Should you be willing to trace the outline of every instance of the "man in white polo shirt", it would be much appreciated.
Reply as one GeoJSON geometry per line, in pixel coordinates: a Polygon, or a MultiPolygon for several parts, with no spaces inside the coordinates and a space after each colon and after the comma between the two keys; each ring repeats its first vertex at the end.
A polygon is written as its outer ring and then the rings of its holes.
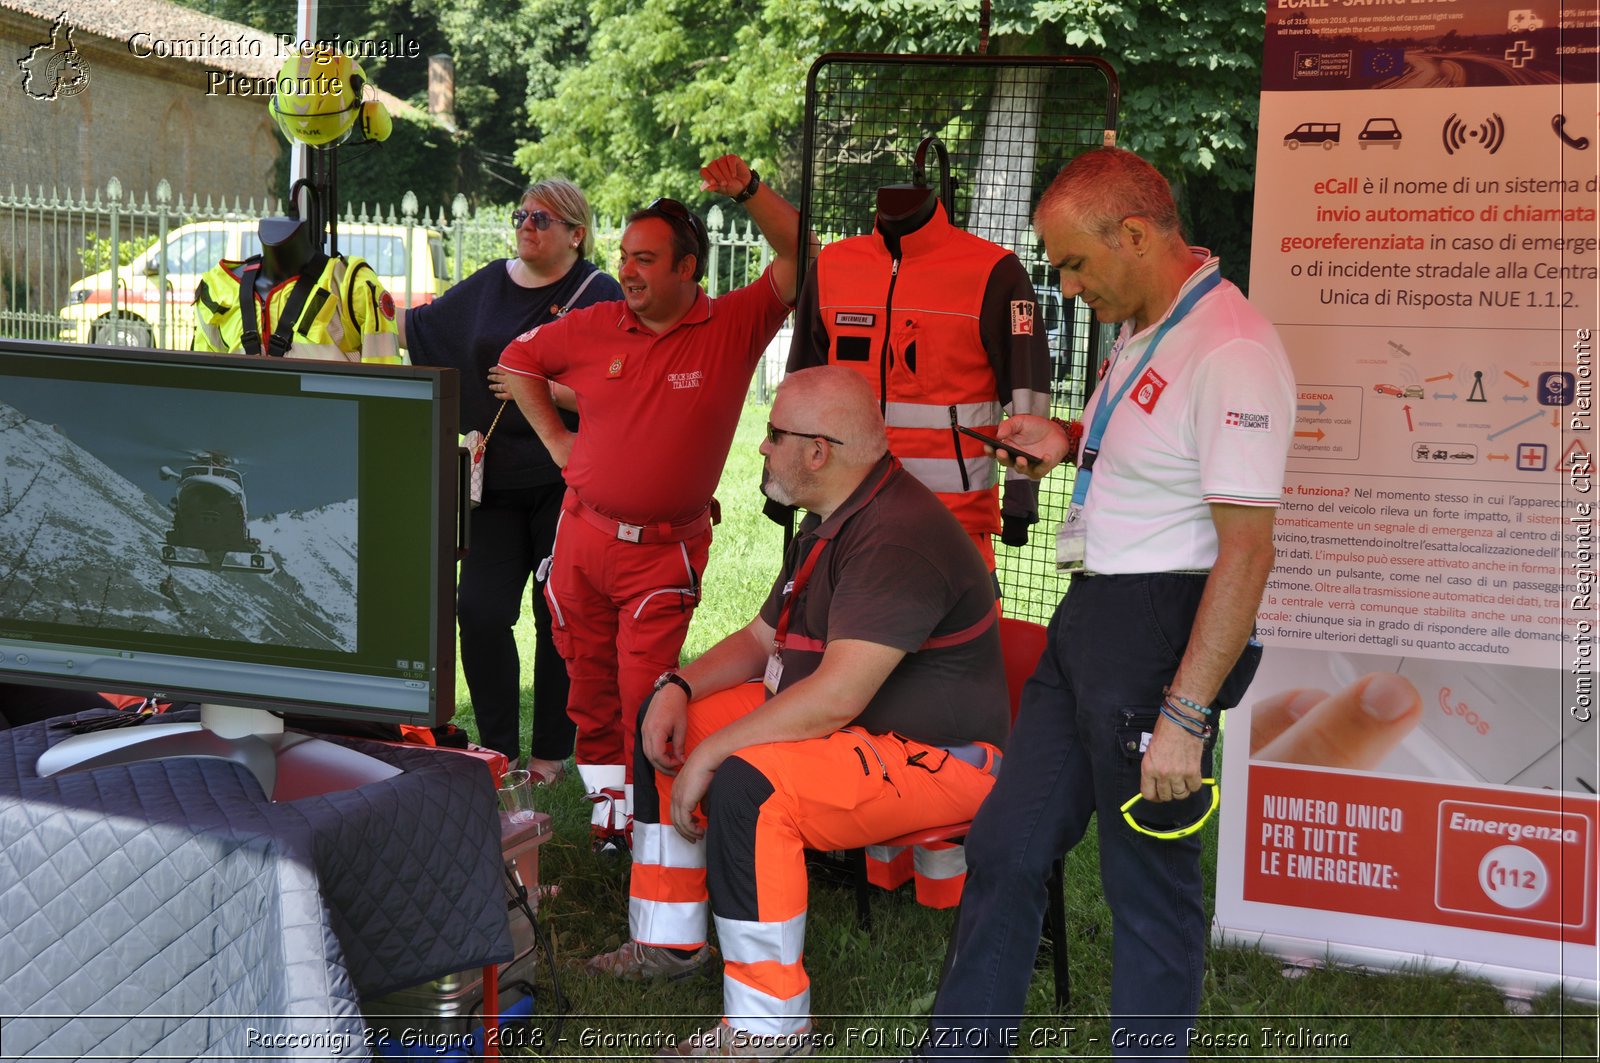
{"type": "MultiPolygon", "coordinates": [[[[1004,771],[979,813],[967,843],[969,873],[948,966],[934,1007],[927,1057],[992,1059],[1014,1045],[1039,939],[1050,863],[1082,837],[1096,812],[1103,884],[1113,917],[1112,1049],[1119,1056],[1184,1056],[1200,998],[1206,933],[1199,833],[1187,832],[1210,808],[1211,754],[1219,711],[1238,702],[1260,656],[1252,637],[1254,619],[1274,558],[1272,531],[1293,426],[1294,382],[1276,331],[1219,273],[1218,260],[1186,244],[1167,182],[1149,163],[1121,149],[1097,149],[1074,158],[1042,196],[1033,221],[1067,296],[1081,298],[1101,322],[1123,324],[1108,367],[1087,410],[1072,511],[1058,540],[1059,560],[1081,569],[1050,624],[1050,643],[1022,698],[1004,771]],[[1120,807],[1137,793],[1142,799],[1126,823],[1120,807]]],[[[1039,477],[1068,455],[1064,424],[1018,415],[1000,426],[998,437],[1042,460],[1027,471],[1039,477]]]]}

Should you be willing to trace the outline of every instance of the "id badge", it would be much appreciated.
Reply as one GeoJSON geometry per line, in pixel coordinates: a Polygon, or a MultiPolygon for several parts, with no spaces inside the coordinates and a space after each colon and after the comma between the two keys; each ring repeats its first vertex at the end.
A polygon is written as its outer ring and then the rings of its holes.
{"type": "Polygon", "coordinates": [[[1086,551],[1086,520],[1081,505],[1070,505],[1065,521],[1058,528],[1056,539],[1056,563],[1059,571],[1072,572],[1082,571],[1085,565],[1086,551]]]}
{"type": "Polygon", "coordinates": [[[783,670],[782,658],[775,652],[769,658],[764,674],[763,683],[769,694],[776,695],[780,683],[783,670]]]}

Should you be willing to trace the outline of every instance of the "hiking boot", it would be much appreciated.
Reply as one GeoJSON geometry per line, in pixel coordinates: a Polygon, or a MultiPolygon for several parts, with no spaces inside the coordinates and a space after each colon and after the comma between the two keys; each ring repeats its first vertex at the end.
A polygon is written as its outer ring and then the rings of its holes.
{"type": "Polygon", "coordinates": [[[692,955],[685,957],[668,948],[641,944],[630,940],[617,949],[591,958],[585,964],[585,970],[592,975],[608,975],[622,980],[637,981],[660,979],[675,981],[699,974],[711,975],[713,962],[718,954],[708,945],[703,945],[692,955]]]}
{"type": "Polygon", "coordinates": [[[794,1034],[778,1036],[757,1035],[731,1027],[725,1022],[719,1022],[715,1027],[689,1036],[674,1046],[656,1053],[658,1059],[696,1058],[703,1059],[730,1059],[760,1061],[792,1059],[813,1056],[816,1049],[813,1027],[809,1024],[801,1031],[794,1034]]]}

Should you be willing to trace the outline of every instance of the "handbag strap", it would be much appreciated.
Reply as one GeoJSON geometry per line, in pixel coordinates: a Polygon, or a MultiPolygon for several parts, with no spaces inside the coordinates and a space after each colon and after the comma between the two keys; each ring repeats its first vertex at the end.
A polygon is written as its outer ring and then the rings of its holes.
{"type": "MultiPolygon", "coordinates": [[[[598,275],[600,271],[596,269],[590,272],[563,307],[552,316],[556,318],[562,317],[572,309],[577,300],[598,275]]],[[[494,418],[480,445],[480,449],[486,446],[506,407],[510,400],[503,400],[494,418]]]]}
{"type": "Polygon", "coordinates": [[[482,442],[480,444],[480,450],[485,447],[505,410],[506,406],[510,400],[503,400],[499,409],[498,409],[489,429],[484,435],[482,442]]]}
{"type": "Polygon", "coordinates": [[[588,274],[563,307],[553,315],[556,319],[563,316],[573,309],[578,299],[586,289],[600,273],[599,269],[594,269],[588,274]]]}

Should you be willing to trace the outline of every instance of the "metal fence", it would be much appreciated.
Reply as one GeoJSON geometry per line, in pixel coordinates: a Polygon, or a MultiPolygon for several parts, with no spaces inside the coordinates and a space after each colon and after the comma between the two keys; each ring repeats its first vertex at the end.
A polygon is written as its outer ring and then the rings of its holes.
{"type": "MultiPolygon", "coordinates": [[[[218,202],[175,194],[165,179],[151,192],[129,193],[115,177],[102,189],[69,193],[12,187],[0,195],[0,336],[189,349],[193,335],[193,291],[201,275],[220,260],[244,258],[259,252],[258,219],[282,213],[277,200],[218,202]]],[[[472,209],[460,195],[447,207],[423,208],[409,192],[397,207],[348,206],[333,224],[338,251],[368,259],[401,307],[425,302],[488,261],[515,254],[508,206],[472,209]]],[[[707,219],[712,240],[707,285],[713,296],[760,275],[772,252],[750,223],[713,206],[707,219]]],[[[597,261],[603,266],[616,260],[622,222],[601,219],[595,227],[597,261]]]]}
{"type": "MultiPolygon", "coordinates": [[[[91,342],[188,350],[194,333],[193,292],[200,275],[221,259],[259,253],[258,219],[282,213],[276,200],[223,203],[175,195],[165,180],[151,193],[129,194],[115,177],[103,189],[72,194],[12,188],[0,195],[0,337],[91,342]]],[[[349,207],[334,221],[339,250],[369,259],[401,307],[433,298],[486,262],[515,254],[508,205],[471,209],[463,196],[446,207],[422,208],[409,192],[397,207],[349,207]]],[[[1062,300],[1037,245],[1029,239],[1018,252],[1034,275],[1052,351],[1052,412],[1073,417],[1081,411],[1107,337],[1079,302],[1062,300]]],[[[1071,480],[1060,472],[1041,484],[1041,520],[1024,550],[1000,549],[999,569],[1009,614],[1044,621],[1064,590],[1051,565],[1054,529],[1064,511],[1071,480]]],[[[713,206],[706,217],[711,243],[706,285],[713,296],[754,280],[771,259],[771,249],[743,213],[713,206]]],[[[750,386],[750,401],[767,404],[782,376],[791,331],[787,326],[772,343],[750,386]]],[[[601,219],[595,227],[596,261],[604,267],[617,260],[622,221],[601,219]]],[[[833,238],[851,233],[851,224],[810,206],[813,223],[833,238]]]]}

